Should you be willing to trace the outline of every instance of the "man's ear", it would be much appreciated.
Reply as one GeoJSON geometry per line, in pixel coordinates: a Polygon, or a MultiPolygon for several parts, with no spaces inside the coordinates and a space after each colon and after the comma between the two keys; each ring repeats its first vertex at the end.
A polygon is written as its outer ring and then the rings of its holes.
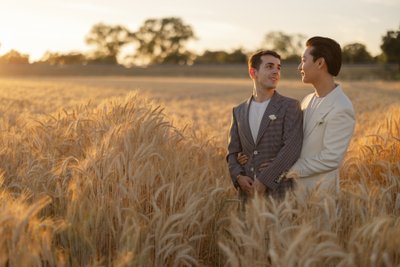
{"type": "Polygon", "coordinates": [[[255,71],[257,71],[253,68],[249,68],[249,74],[250,78],[254,79],[255,77],[255,71]]]}
{"type": "Polygon", "coordinates": [[[318,58],[316,63],[317,63],[318,68],[320,68],[320,69],[324,67],[325,65],[326,67],[326,62],[324,58],[323,57],[319,57],[321,58],[318,58]]]}

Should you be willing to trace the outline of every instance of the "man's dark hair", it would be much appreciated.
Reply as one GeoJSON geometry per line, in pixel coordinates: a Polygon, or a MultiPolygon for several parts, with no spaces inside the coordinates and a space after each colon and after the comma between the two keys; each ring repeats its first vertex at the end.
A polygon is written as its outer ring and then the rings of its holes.
{"type": "Polygon", "coordinates": [[[314,62],[319,58],[324,58],[328,68],[328,71],[331,75],[336,76],[338,75],[341,67],[342,61],[342,54],[340,45],[334,40],[329,38],[317,36],[309,39],[306,43],[306,47],[312,47],[310,53],[313,57],[314,62]]]}
{"type": "Polygon", "coordinates": [[[259,70],[261,63],[262,62],[261,57],[265,55],[270,55],[276,58],[281,59],[280,55],[274,51],[268,50],[261,50],[251,55],[248,61],[248,67],[249,69],[252,68],[259,70]]]}

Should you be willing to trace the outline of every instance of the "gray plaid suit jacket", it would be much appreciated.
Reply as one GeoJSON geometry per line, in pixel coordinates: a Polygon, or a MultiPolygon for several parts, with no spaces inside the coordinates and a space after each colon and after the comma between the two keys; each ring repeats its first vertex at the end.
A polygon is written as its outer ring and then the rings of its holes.
{"type": "Polygon", "coordinates": [[[262,119],[256,142],[254,142],[249,125],[249,109],[253,96],[233,109],[232,121],[229,135],[227,159],[231,178],[235,187],[238,188],[237,176],[240,174],[255,178],[267,186],[272,195],[276,192],[284,193],[288,186],[285,180],[278,179],[284,172],[288,171],[300,156],[303,140],[303,115],[299,101],[281,95],[275,91],[265,112],[262,119]],[[241,151],[250,157],[248,161],[243,167],[237,162],[237,155],[241,151]],[[260,172],[260,165],[265,162],[269,162],[269,166],[260,172]]]}

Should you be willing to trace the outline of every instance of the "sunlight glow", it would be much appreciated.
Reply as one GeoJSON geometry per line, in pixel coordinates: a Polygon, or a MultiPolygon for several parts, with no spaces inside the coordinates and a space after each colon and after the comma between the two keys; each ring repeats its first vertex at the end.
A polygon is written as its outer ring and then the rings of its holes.
{"type": "Polygon", "coordinates": [[[400,0],[355,0],[350,2],[346,0],[326,1],[311,0],[306,3],[293,0],[275,3],[272,11],[270,5],[262,0],[253,0],[251,5],[227,0],[218,1],[206,0],[188,5],[185,0],[172,0],[167,3],[160,0],[146,2],[135,0],[116,0],[111,2],[103,0],[64,1],[60,0],[16,0],[3,3],[0,10],[0,55],[14,49],[22,53],[29,54],[31,61],[40,59],[46,51],[59,52],[88,51],[92,48],[85,44],[84,38],[94,24],[101,22],[114,25],[119,24],[126,26],[132,31],[136,31],[146,19],[173,16],[182,18],[185,23],[191,25],[198,39],[190,43],[189,47],[197,52],[207,50],[232,50],[237,48],[254,49],[259,47],[265,35],[271,31],[281,31],[291,34],[300,33],[308,37],[319,35],[332,37],[343,45],[354,42],[364,43],[373,55],[380,54],[381,37],[389,30],[395,30],[399,25],[400,0]]]}

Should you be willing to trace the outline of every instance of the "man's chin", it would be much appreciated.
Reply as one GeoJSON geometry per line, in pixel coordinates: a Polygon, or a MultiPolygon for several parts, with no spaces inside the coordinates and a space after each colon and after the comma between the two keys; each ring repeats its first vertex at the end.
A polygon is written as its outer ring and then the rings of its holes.
{"type": "Polygon", "coordinates": [[[269,89],[276,89],[277,85],[278,85],[277,81],[276,83],[272,83],[269,85],[269,89]]]}

